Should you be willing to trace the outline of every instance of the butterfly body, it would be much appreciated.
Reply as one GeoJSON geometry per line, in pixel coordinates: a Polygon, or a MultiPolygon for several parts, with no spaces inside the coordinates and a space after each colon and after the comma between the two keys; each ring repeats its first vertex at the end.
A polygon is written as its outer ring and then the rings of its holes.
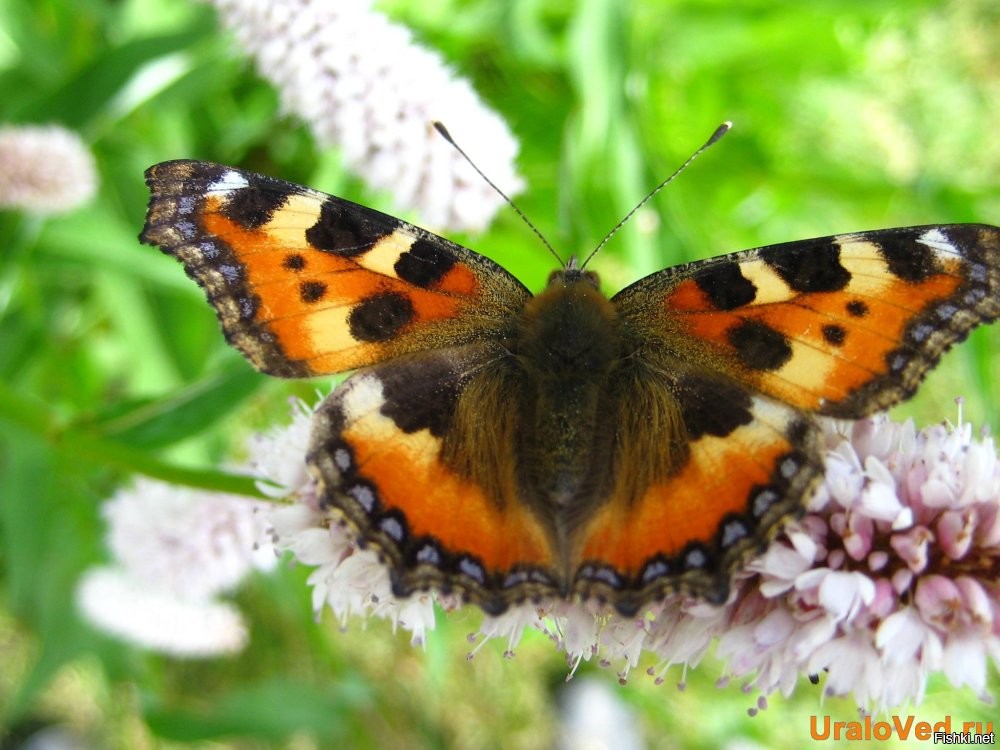
{"type": "Polygon", "coordinates": [[[555,273],[546,290],[526,304],[512,352],[520,388],[523,444],[518,447],[518,462],[522,467],[524,494],[534,496],[534,503],[541,508],[550,506],[557,517],[555,525],[566,526],[568,521],[562,517],[580,505],[592,504],[610,465],[609,442],[602,418],[608,414],[608,389],[622,358],[616,311],[599,289],[594,274],[572,271],[555,273]]]}
{"type": "Polygon", "coordinates": [[[945,350],[978,323],[1000,317],[1000,230],[982,225],[942,225],[840,235],[736,253],[660,271],[607,298],[594,274],[571,265],[555,272],[537,297],[489,259],[392,217],[290,183],[204,162],[178,161],[153,166],[146,174],[153,195],[142,239],[177,257],[204,288],[230,341],[265,373],[297,377],[358,369],[317,409],[308,459],[323,506],[383,556],[398,596],[432,587],[453,592],[495,614],[517,601],[547,596],[603,599],[628,615],[676,590],[715,601],[724,600],[732,574],[802,508],[823,473],[816,415],[858,418],[907,398],[945,350]]]}

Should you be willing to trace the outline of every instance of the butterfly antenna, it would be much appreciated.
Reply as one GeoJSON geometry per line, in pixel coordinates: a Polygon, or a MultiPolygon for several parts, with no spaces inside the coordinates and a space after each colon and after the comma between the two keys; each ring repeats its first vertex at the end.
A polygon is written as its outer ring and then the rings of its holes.
{"type": "Polygon", "coordinates": [[[703,152],[724,136],[732,127],[732,121],[727,121],[719,125],[707,141],[700,147],[678,168],[644,197],[635,207],[631,209],[625,217],[614,226],[582,263],[580,267],[584,268],[590,261],[629,220],[632,216],[661,190],[681,173],[703,152]]]}
{"type": "Polygon", "coordinates": [[[561,266],[565,267],[565,263],[544,236],[517,205],[479,168],[462,148],[457,144],[443,124],[434,120],[433,125],[440,135],[446,139],[473,168],[487,184],[491,186],[517,214],[534,233],[557,260],[561,266]]]}

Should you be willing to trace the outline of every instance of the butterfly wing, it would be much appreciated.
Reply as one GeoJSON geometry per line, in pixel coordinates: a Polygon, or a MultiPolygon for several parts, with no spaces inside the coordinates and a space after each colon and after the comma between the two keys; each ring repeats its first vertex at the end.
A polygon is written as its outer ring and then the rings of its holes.
{"type": "Polygon", "coordinates": [[[787,519],[803,511],[803,501],[822,476],[818,425],[806,414],[761,394],[756,394],[723,375],[677,359],[668,371],[644,362],[616,383],[618,445],[612,493],[580,529],[573,589],[582,596],[611,600],[621,613],[628,614],[674,590],[719,603],[725,600],[733,573],[772,538],[787,519]]]}
{"type": "Polygon", "coordinates": [[[352,375],[324,402],[316,413],[308,462],[318,481],[321,504],[341,511],[365,544],[372,544],[387,562],[396,596],[430,588],[458,593],[490,613],[500,613],[513,601],[557,592],[561,584],[550,535],[531,508],[521,501],[515,454],[519,413],[512,405],[520,395],[516,372],[502,347],[484,342],[396,358],[352,375]]]}
{"type": "Polygon", "coordinates": [[[920,381],[952,344],[963,339],[974,326],[1000,316],[1000,228],[981,225],[947,225],[903,228],[842,235],[765,247],[680,266],[644,278],[613,297],[630,329],[641,332],[650,344],[672,351],[690,351],[694,358],[726,373],[749,388],[805,410],[835,417],[858,418],[888,407],[912,395],[920,381]]]}
{"type": "Polygon", "coordinates": [[[516,279],[495,263],[454,243],[380,212],[284,181],[206,162],[181,160],[161,163],[146,170],[146,180],[152,195],[141,240],[181,260],[188,274],[198,281],[218,313],[226,337],[262,372],[285,377],[300,377],[344,371],[422,349],[503,335],[511,317],[530,295],[516,279]]]}
{"type": "Polygon", "coordinates": [[[946,349],[976,325],[1000,317],[1000,229],[976,224],[895,229],[823,238],[756,249],[668,269],[637,282],[611,299],[620,312],[627,366],[613,387],[617,415],[641,414],[641,420],[620,420],[615,487],[608,500],[580,531],[576,591],[612,598],[624,612],[666,591],[680,589],[714,600],[725,598],[731,574],[801,508],[822,472],[818,427],[809,413],[858,418],[906,399],[946,349]]]}

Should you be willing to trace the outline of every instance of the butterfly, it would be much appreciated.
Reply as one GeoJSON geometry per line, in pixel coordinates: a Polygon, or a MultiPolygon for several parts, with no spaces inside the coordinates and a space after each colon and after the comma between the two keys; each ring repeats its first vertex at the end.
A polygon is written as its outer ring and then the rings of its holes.
{"type": "Polygon", "coordinates": [[[515,603],[547,597],[602,600],[629,617],[674,591],[716,603],[726,599],[733,574],[799,513],[823,475],[817,415],[857,419],[907,399],[947,349],[977,325],[1000,316],[1000,228],[984,225],[934,225],[852,233],[769,246],[671,267],[641,279],[609,298],[601,292],[598,277],[573,261],[552,273],[545,289],[535,296],[503,267],[468,249],[384,213],[295,184],[221,165],[185,160],[160,163],[145,172],[151,198],[141,240],[175,257],[203,288],[228,340],[261,372],[285,378],[313,377],[357,369],[317,409],[307,460],[323,509],[382,557],[398,597],[432,588],[456,594],[494,615],[515,603]]]}

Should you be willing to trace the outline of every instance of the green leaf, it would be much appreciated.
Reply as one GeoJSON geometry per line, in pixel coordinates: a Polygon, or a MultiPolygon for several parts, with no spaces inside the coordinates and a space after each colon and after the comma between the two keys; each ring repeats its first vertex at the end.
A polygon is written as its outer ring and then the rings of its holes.
{"type": "Polygon", "coordinates": [[[80,129],[89,123],[124,87],[129,80],[145,65],[163,56],[187,49],[210,32],[210,28],[206,27],[193,31],[140,39],[107,49],[103,55],[68,79],[56,89],[26,103],[24,107],[13,113],[12,118],[21,121],[58,121],[71,128],[80,129]]]}
{"type": "Polygon", "coordinates": [[[202,432],[229,414],[248,397],[259,389],[264,381],[263,377],[240,361],[237,367],[191,384],[164,398],[138,404],[94,425],[105,436],[134,447],[155,448],[167,446],[202,432]]]}
{"type": "Polygon", "coordinates": [[[0,421],[48,442],[50,448],[57,452],[77,470],[80,460],[100,465],[114,466],[128,473],[140,473],[165,481],[208,490],[265,498],[252,478],[209,469],[199,469],[173,465],[158,458],[153,452],[139,449],[119,441],[107,439],[85,428],[64,426],[54,413],[43,403],[27,394],[16,392],[0,382],[0,421]]]}
{"type": "Polygon", "coordinates": [[[43,648],[13,695],[9,696],[0,712],[0,725],[21,715],[64,665],[89,649],[93,640],[76,615],[74,592],[76,578],[88,562],[96,558],[96,502],[84,486],[59,470],[59,463],[41,442],[16,430],[7,430],[0,444],[0,547],[3,558],[7,592],[11,606],[21,620],[36,629],[43,648]]]}
{"type": "Polygon", "coordinates": [[[309,732],[326,741],[356,739],[360,728],[352,716],[372,701],[369,688],[363,683],[348,678],[322,687],[289,680],[276,679],[231,691],[205,710],[196,710],[167,707],[151,696],[143,713],[151,729],[165,739],[187,742],[216,739],[234,736],[250,736],[280,740],[298,732],[309,732]]]}

